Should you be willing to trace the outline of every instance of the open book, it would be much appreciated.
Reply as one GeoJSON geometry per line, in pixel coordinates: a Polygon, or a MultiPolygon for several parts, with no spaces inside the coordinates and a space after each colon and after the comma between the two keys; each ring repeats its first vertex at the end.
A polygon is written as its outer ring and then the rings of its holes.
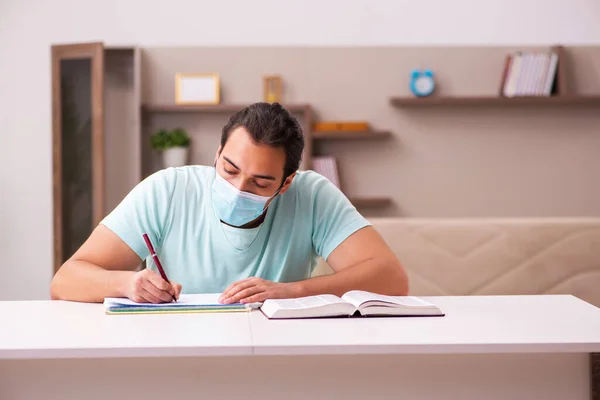
{"type": "Polygon", "coordinates": [[[261,307],[262,312],[271,319],[329,317],[352,316],[444,316],[445,314],[435,305],[413,296],[386,296],[363,291],[354,290],[346,293],[341,297],[333,295],[322,295],[305,297],[293,299],[282,299],[278,300],[272,299],[266,300],[261,307]]]}

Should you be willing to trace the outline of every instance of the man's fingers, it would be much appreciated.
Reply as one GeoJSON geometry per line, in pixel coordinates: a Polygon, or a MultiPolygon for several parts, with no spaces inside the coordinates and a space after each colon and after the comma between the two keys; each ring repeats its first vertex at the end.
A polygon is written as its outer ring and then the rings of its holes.
{"type": "MultiPolygon", "coordinates": [[[[153,282],[147,280],[142,282],[142,288],[156,298],[161,302],[172,302],[172,294],[168,291],[164,291],[155,286],[153,282]]],[[[172,292],[172,287],[171,290],[172,292]]]]}
{"type": "Polygon", "coordinates": [[[231,294],[236,292],[239,290],[237,286],[242,285],[248,282],[249,278],[248,278],[234,282],[227,287],[222,293],[221,299],[222,298],[224,299],[230,296],[231,294]]]}
{"type": "MultiPolygon", "coordinates": [[[[153,295],[159,298],[165,302],[169,302],[173,300],[173,297],[177,298],[178,294],[173,285],[167,282],[157,273],[150,270],[147,276],[148,282],[161,292],[161,294],[154,290],[150,287],[145,286],[146,290],[150,291],[153,295]]],[[[181,284],[180,286],[179,290],[181,290],[181,284]]]]}
{"type": "Polygon", "coordinates": [[[157,304],[162,302],[161,300],[151,293],[144,288],[142,288],[139,293],[139,297],[140,296],[148,302],[151,303],[157,304]]]}
{"type": "Polygon", "coordinates": [[[160,290],[164,291],[168,291],[172,294],[174,294],[174,291],[173,291],[171,286],[158,274],[153,272],[154,271],[149,271],[153,273],[148,274],[147,278],[154,286],[160,290]]]}
{"type": "Polygon", "coordinates": [[[235,286],[244,281],[245,280],[239,280],[241,281],[236,281],[232,283],[224,290],[223,290],[222,294],[224,295],[226,294],[234,288],[235,286]]]}
{"type": "Polygon", "coordinates": [[[240,290],[238,293],[225,300],[228,303],[234,303],[239,302],[239,301],[262,291],[262,288],[259,286],[251,286],[251,287],[240,290]]]}
{"type": "Polygon", "coordinates": [[[240,291],[254,285],[254,283],[248,279],[241,281],[234,285],[231,289],[224,291],[220,297],[219,301],[225,300],[233,296],[240,291]]]}
{"type": "Polygon", "coordinates": [[[246,298],[240,300],[240,302],[245,304],[247,303],[264,302],[268,297],[267,292],[260,292],[256,294],[246,298]]]}
{"type": "Polygon", "coordinates": [[[171,282],[173,288],[175,293],[175,298],[178,299],[179,299],[180,294],[182,289],[182,285],[178,283],[174,282],[171,282]]]}
{"type": "Polygon", "coordinates": [[[255,285],[263,281],[261,278],[253,277],[249,277],[232,283],[222,292],[222,296],[224,299],[226,295],[230,296],[234,293],[240,290],[240,286],[241,284],[244,288],[253,285],[255,285]]]}

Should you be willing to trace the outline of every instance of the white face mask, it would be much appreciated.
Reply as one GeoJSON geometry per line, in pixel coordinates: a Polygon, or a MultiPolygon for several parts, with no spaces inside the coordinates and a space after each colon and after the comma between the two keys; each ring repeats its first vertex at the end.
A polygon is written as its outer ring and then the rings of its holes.
{"type": "Polygon", "coordinates": [[[266,204],[269,200],[277,195],[280,189],[279,189],[271,196],[266,197],[242,191],[238,189],[226,180],[215,170],[215,178],[212,185],[213,197],[213,203],[217,211],[218,217],[223,221],[233,226],[242,226],[258,218],[263,212],[266,204]]]}

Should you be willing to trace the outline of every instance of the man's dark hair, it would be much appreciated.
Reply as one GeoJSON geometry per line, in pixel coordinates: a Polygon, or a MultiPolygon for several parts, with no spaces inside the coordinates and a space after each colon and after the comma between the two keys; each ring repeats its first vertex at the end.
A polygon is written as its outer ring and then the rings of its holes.
{"type": "Polygon", "coordinates": [[[245,127],[254,143],[284,148],[286,161],[284,168],[284,180],[299,168],[304,148],[304,136],[300,125],[297,120],[291,113],[278,103],[257,102],[233,114],[222,130],[221,147],[224,148],[230,133],[238,127],[245,127]]]}

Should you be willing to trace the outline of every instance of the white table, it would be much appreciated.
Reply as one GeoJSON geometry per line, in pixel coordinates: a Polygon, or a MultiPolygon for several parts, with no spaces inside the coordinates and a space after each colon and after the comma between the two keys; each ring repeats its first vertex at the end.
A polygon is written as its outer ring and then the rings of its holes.
{"type": "Polygon", "coordinates": [[[0,302],[0,399],[162,399],[234,398],[287,399],[353,398],[536,399],[590,399],[589,352],[600,352],[600,309],[571,296],[476,296],[470,297],[427,297],[447,313],[446,317],[294,320],[268,320],[258,310],[251,313],[156,315],[105,315],[101,305],[46,301],[28,302],[0,302]]]}

